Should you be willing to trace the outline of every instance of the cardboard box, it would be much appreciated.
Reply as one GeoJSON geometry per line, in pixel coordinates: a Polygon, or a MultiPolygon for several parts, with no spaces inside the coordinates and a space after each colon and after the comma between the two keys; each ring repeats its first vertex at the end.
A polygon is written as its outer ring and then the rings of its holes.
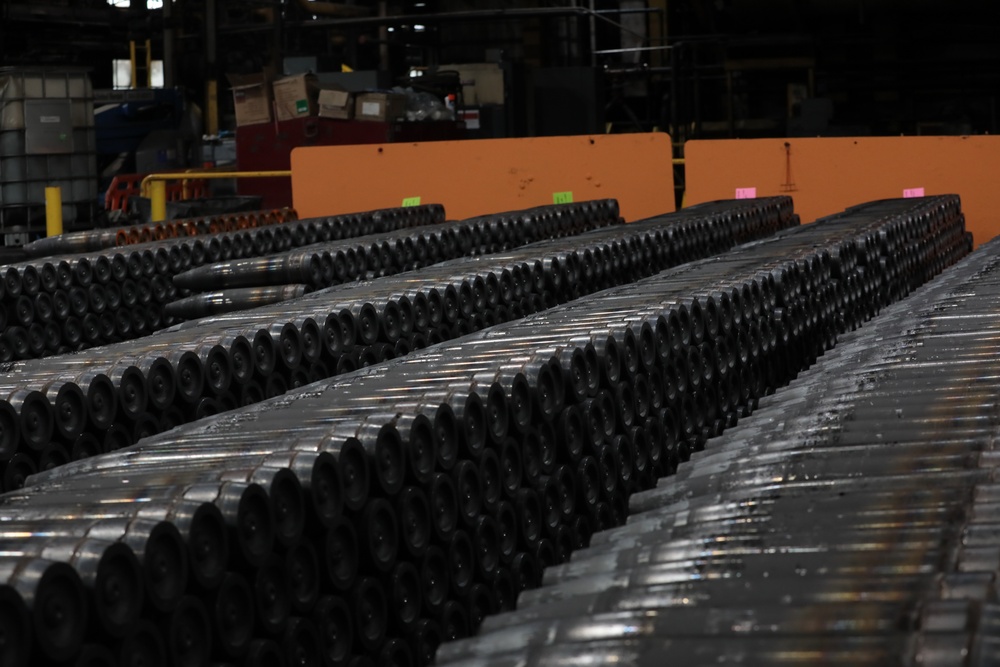
{"type": "Polygon", "coordinates": [[[282,78],[275,81],[272,86],[274,97],[276,114],[278,121],[316,115],[318,104],[319,87],[315,75],[307,73],[282,78]]]}
{"type": "Polygon", "coordinates": [[[372,92],[358,93],[355,97],[355,120],[382,121],[394,121],[401,118],[405,118],[406,110],[406,96],[399,93],[372,92]]]}
{"type": "Polygon", "coordinates": [[[227,75],[233,93],[236,121],[238,127],[271,122],[272,92],[269,76],[265,73],[248,75],[234,74],[227,75]]]}
{"type": "Polygon", "coordinates": [[[354,114],[354,102],[352,95],[349,91],[332,88],[320,90],[318,98],[319,116],[322,117],[338,119],[351,119],[354,114]]]}
{"type": "Polygon", "coordinates": [[[463,87],[463,101],[466,106],[476,106],[505,103],[504,72],[497,63],[471,63],[465,64],[442,65],[438,67],[438,71],[457,71],[463,87]]]}

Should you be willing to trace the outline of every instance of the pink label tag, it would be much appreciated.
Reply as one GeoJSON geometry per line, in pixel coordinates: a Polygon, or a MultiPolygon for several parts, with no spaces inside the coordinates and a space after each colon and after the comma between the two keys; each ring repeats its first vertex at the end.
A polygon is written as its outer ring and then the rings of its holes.
{"type": "Polygon", "coordinates": [[[903,194],[903,198],[925,197],[925,190],[922,186],[918,188],[904,189],[903,194]]]}
{"type": "Polygon", "coordinates": [[[747,188],[736,188],[735,193],[735,199],[751,199],[756,198],[756,187],[751,187],[747,188]]]}

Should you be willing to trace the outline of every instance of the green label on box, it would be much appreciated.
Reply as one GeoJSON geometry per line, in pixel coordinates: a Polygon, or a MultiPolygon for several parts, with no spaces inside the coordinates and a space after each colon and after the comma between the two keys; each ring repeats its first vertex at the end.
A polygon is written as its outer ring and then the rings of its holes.
{"type": "Polygon", "coordinates": [[[419,206],[421,203],[421,197],[412,197],[404,198],[402,202],[402,207],[408,207],[419,206]]]}
{"type": "Polygon", "coordinates": [[[553,204],[562,204],[573,203],[573,194],[570,190],[569,192],[559,192],[553,193],[553,204]]]}
{"type": "Polygon", "coordinates": [[[301,114],[308,114],[308,104],[307,100],[296,100],[296,113],[301,114]]]}

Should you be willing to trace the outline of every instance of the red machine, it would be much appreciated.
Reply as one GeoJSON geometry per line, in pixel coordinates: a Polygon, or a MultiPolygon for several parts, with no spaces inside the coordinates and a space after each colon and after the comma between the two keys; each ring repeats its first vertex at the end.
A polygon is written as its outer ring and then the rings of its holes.
{"type": "MultiPolygon", "coordinates": [[[[391,122],[339,120],[320,117],[309,117],[296,119],[238,127],[236,132],[238,166],[241,171],[290,170],[290,152],[296,147],[452,140],[465,138],[464,123],[451,121],[391,122]]],[[[292,205],[291,178],[250,178],[238,180],[239,195],[255,195],[263,197],[262,207],[267,209],[288,207],[292,205]]],[[[330,173],[330,178],[336,178],[336,173],[330,173]]]]}

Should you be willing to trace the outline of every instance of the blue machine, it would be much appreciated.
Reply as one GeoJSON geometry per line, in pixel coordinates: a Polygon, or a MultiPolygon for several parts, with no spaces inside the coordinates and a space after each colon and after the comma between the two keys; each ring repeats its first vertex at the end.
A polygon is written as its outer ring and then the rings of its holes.
{"type": "Polygon", "coordinates": [[[115,175],[125,173],[143,173],[184,168],[200,164],[201,114],[196,106],[188,103],[181,89],[137,89],[129,90],[95,91],[95,126],[97,159],[102,187],[106,188],[115,175]]]}

